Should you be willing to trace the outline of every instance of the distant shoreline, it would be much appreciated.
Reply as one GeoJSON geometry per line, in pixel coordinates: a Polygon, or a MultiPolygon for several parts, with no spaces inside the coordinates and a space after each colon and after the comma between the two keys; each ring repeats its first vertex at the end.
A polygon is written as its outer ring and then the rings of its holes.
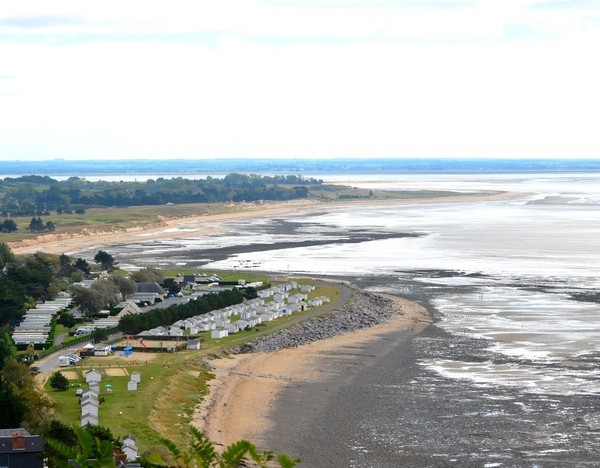
{"type": "Polygon", "coordinates": [[[188,216],[169,219],[162,218],[156,222],[115,231],[108,231],[55,234],[45,234],[32,239],[27,239],[8,243],[14,254],[30,254],[38,251],[53,254],[74,254],[83,250],[95,248],[102,249],[112,245],[127,243],[134,241],[145,242],[155,240],[168,239],[198,235],[213,235],[223,231],[219,224],[223,222],[254,217],[261,218],[293,213],[298,215],[315,211],[323,212],[345,206],[378,206],[447,203],[460,203],[480,201],[495,201],[512,199],[523,197],[523,193],[507,192],[479,193],[470,194],[459,193],[442,197],[416,198],[405,199],[349,200],[326,202],[310,199],[304,199],[281,202],[266,202],[262,205],[243,203],[236,204],[238,209],[229,213],[188,216]],[[178,232],[174,231],[184,225],[185,229],[178,232]]]}

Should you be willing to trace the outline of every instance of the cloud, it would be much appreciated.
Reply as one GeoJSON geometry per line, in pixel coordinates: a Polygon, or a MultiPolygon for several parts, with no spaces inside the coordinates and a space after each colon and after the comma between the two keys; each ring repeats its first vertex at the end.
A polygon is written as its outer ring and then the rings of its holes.
{"type": "Polygon", "coordinates": [[[33,29],[72,25],[78,25],[85,24],[86,20],[82,18],[48,15],[40,15],[36,16],[26,16],[8,17],[0,20],[0,26],[7,26],[17,28],[33,29]]]}
{"type": "Polygon", "coordinates": [[[6,157],[101,157],[348,156],[378,157],[407,156],[587,156],[600,154],[600,148],[593,123],[600,104],[600,66],[593,60],[600,37],[599,31],[588,23],[590,15],[575,11],[561,12],[535,8],[535,3],[517,0],[462,2],[442,7],[435,2],[376,2],[375,9],[350,2],[176,2],[94,2],[89,12],[78,2],[55,1],[50,4],[13,2],[0,12],[0,75],[12,78],[0,80],[0,153],[6,157]],[[8,24],[21,17],[21,26],[8,24]]]}

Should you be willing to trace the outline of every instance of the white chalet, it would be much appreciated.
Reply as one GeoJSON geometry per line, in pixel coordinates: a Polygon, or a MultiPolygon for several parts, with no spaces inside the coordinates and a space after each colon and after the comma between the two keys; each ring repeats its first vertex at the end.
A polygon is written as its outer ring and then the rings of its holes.
{"type": "Polygon", "coordinates": [[[216,339],[218,339],[223,338],[228,336],[228,330],[227,330],[223,328],[216,328],[211,331],[211,338],[216,339]]]}

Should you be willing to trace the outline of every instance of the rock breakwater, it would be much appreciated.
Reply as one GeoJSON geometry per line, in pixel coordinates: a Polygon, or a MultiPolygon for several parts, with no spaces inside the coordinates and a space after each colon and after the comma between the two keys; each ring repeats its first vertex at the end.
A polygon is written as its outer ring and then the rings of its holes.
{"type": "Polygon", "coordinates": [[[314,318],[285,330],[279,331],[262,338],[257,339],[231,351],[237,353],[270,352],[285,348],[290,348],[316,341],[325,339],[366,328],[386,322],[395,314],[399,313],[399,307],[392,299],[364,291],[355,290],[350,299],[342,307],[331,312],[326,315],[314,318]]]}

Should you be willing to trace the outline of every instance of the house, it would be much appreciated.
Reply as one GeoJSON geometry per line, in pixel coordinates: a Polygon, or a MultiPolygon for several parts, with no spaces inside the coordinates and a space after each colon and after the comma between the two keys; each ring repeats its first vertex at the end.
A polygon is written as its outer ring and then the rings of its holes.
{"type": "Polygon", "coordinates": [[[138,450],[136,442],[136,438],[132,435],[128,434],[123,437],[123,441],[121,449],[124,454],[125,454],[128,461],[134,460],[138,458],[138,450]]]}
{"type": "Polygon", "coordinates": [[[98,425],[98,417],[88,413],[85,414],[80,417],[80,423],[81,427],[84,427],[88,425],[98,425]]]}
{"type": "Polygon", "coordinates": [[[86,372],[85,371],[85,375],[86,383],[95,382],[100,382],[101,380],[101,374],[98,370],[92,369],[86,372]]]}
{"type": "Polygon", "coordinates": [[[198,339],[190,340],[187,342],[186,349],[191,350],[199,350],[201,346],[199,337],[198,339]]]}
{"type": "Polygon", "coordinates": [[[23,467],[40,468],[44,467],[44,442],[43,438],[37,435],[33,435],[23,428],[10,428],[8,429],[0,429],[0,466],[7,468],[19,468],[23,467]]]}
{"type": "Polygon", "coordinates": [[[90,401],[91,401],[97,405],[99,404],[99,400],[98,396],[99,395],[92,391],[88,390],[82,394],[80,399],[80,403],[82,406],[86,404],[90,401]]]}
{"type": "Polygon", "coordinates": [[[96,346],[94,349],[94,355],[97,356],[107,356],[111,354],[112,354],[112,350],[111,346],[96,346]]]}
{"type": "Polygon", "coordinates": [[[122,309],[117,313],[116,317],[120,318],[124,316],[134,314],[138,314],[142,312],[140,308],[134,302],[130,301],[126,301],[120,303],[115,306],[116,309],[122,309]]]}
{"type": "Polygon", "coordinates": [[[138,383],[136,381],[130,380],[127,384],[127,390],[130,391],[137,391],[137,387],[138,383]]]}
{"type": "Polygon", "coordinates": [[[183,336],[183,330],[180,328],[175,326],[171,326],[169,329],[168,334],[170,336],[183,336]]]}
{"type": "Polygon", "coordinates": [[[250,323],[248,321],[240,319],[240,320],[235,321],[233,324],[238,327],[238,331],[242,331],[250,327],[250,323]]]}
{"type": "Polygon", "coordinates": [[[153,294],[157,296],[161,296],[166,294],[166,290],[156,282],[136,282],[136,293],[153,294]]]}
{"type": "Polygon", "coordinates": [[[206,331],[213,330],[215,327],[216,329],[216,324],[214,322],[210,322],[206,321],[205,322],[201,322],[197,325],[199,331],[206,331]]]}
{"type": "Polygon", "coordinates": [[[296,304],[302,301],[303,299],[301,295],[299,294],[293,294],[295,295],[290,295],[287,300],[288,304],[296,304]]]}
{"type": "Polygon", "coordinates": [[[245,310],[247,311],[243,311],[240,313],[240,317],[242,320],[246,320],[252,318],[256,316],[256,311],[254,310],[245,310]]]}
{"type": "Polygon", "coordinates": [[[278,292],[273,295],[273,300],[277,302],[280,302],[288,298],[288,296],[289,296],[287,292],[278,292]]]}
{"type": "Polygon", "coordinates": [[[268,322],[274,320],[275,316],[275,314],[271,312],[266,312],[258,315],[258,316],[261,320],[261,324],[262,323],[268,322]]]}
{"type": "Polygon", "coordinates": [[[274,292],[272,288],[268,288],[257,292],[259,298],[267,298],[272,296],[274,292]]]}
{"type": "Polygon", "coordinates": [[[211,331],[211,338],[216,339],[218,339],[223,338],[228,336],[228,332],[226,329],[222,328],[216,328],[211,331]]]}
{"type": "Polygon", "coordinates": [[[141,372],[132,372],[130,376],[131,380],[137,382],[137,383],[141,383],[141,372]]]}
{"type": "Polygon", "coordinates": [[[219,318],[215,319],[216,328],[225,328],[227,324],[231,323],[229,318],[219,318]]]}
{"type": "Polygon", "coordinates": [[[239,330],[238,326],[232,323],[228,323],[223,327],[227,330],[228,334],[234,334],[238,332],[239,330]]]}
{"type": "Polygon", "coordinates": [[[255,326],[261,323],[260,318],[259,318],[255,316],[245,320],[249,325],[251,327],[255,326]]]}
{"type": "Polygon", "coordinates": [[[94,415],[97,419],[98,413],[99,405],[96,403],[90,400],[84,405],[82,405],[81,410],[82,416],[86,414],[94,415]]]}

